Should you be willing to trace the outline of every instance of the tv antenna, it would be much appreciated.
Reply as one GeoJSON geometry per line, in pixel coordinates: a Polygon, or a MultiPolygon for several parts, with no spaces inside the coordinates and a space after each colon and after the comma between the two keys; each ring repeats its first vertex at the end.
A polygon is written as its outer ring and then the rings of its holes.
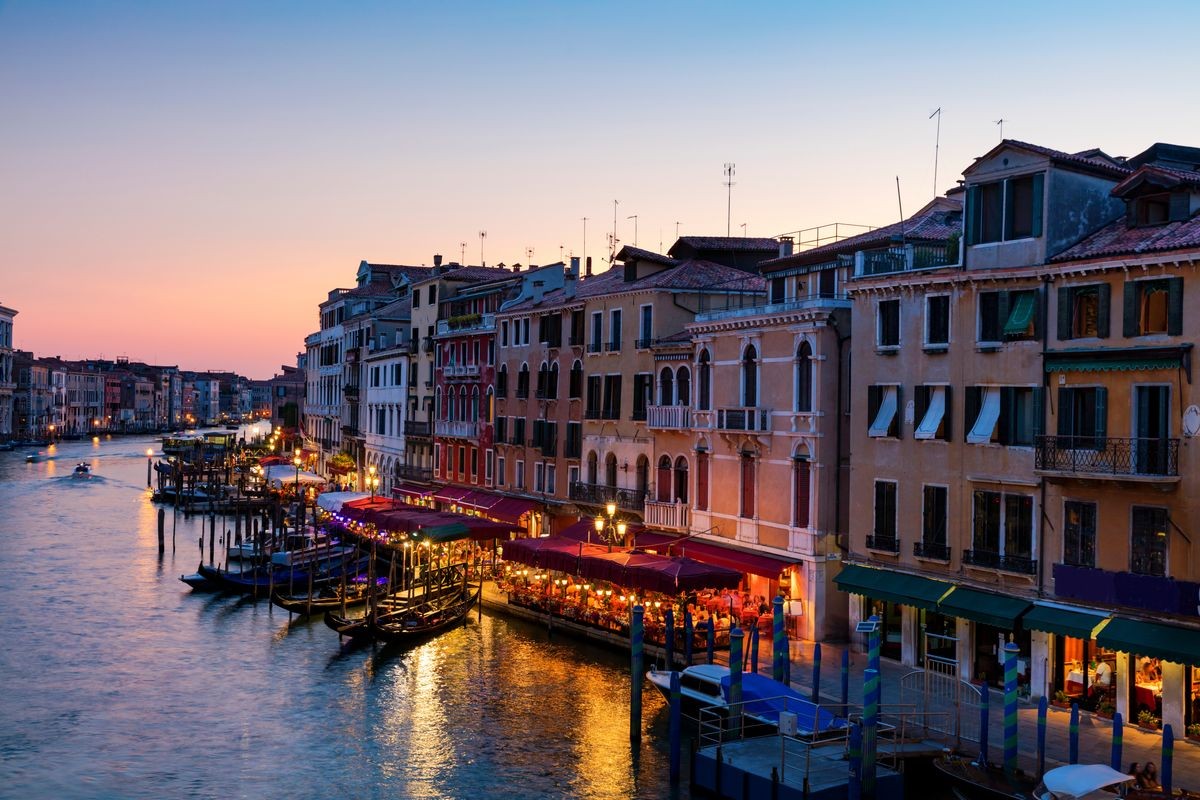
{"type": "Polygon", "coordinates": [[[634,221],[635,229],[634,241],[633,245],[635,248],[638,247],[638,215],[634,214],[627,217],[627,219],[631,219],[634,221]]]}
{"type": "Polygon", "coordinates": [[[582,258],[586,264],[586,234],[588,217],[582,217],[583,229],[583,235],[582,258]]]}
{"type": "Polygon", "coordinates": [[[487,234],[486,230],[480,230],[478,234],[480,241],[480,266],[486,266],[484,259],[484,244],[487,234]]]}
{"type": "Polygon", "coordinates": [[[935,115],[937,118],[937,122],[935,138],[935,157],[933,179],[933,196],[938,197],[938,183],[937,179],[940,141],[940,124],[942,109],[940,105],[935,111],[930,114],[929,119],[932,119],[935,115]]]}
{"type": "Polygon", "coordinates": [[[527,266],[532,266],[533,259],[534,255],[534,248],[528,245],[525,249],[527,260],[527,266]]]}
{"type": "Polygon", "coordinates": [[[613,204],[614,208],[613,229],[610,239],[610,253],[609,260],[610,264],[614,262],[617,249],[617,245],[619,241],[617,234],[617,224],[619,200],[614,199],[613,204]]]}
{"type": "Polygon", "coordinates": [[[678,240],[679,238],[680,225],[681,225],[680,221],[675,221],[675,239],[678,240]]]}
{"type": "Polygon", "coordinates": [[[735,163],[731,162],[725,162],[724,167],[725,180],[724,184],[727,188],[727,237],[729,237],[731,232],[731,193],[734,183],[733,179],[736,169],[735,163]]]}
{"type": "Polygon", "coordinates": [[[460,264],[465,264],[465,251],[467,244],[464,240],[463,242],[460,242],[460,264]]]}
{"type": "Polygon", "coordinates": [[[744,222],[740,224],[740,226],[742,230],[743,237],[744,239],[747,235],[747,224],[748,223],[744,222]]]}
{"type": "Polygon", "coordinates": [[[994,121],[994,124],[998,125],[1000,129],[1001,140],[1005,139],[1004,138],[1003,128],[1004,124],[1007,120],[1003,118],[994,121]]]}

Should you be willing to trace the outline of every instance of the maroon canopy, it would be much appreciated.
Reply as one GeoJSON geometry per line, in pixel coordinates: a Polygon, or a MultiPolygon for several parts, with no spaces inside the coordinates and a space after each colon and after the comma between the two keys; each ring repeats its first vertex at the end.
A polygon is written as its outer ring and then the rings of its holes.
{"type": "Polygon", "coordinates": [[[535,537],[517,539],[505,542],[503,548],[503,558],[507,561],[512,561],[540,568],[577,574],[581,554],[585,555],[598,554],[607,550],[576,541],[557,537],[535,537]]]}
{"type": "Polygon", "coordinates": [[[634,551],[607,552],[592,553],[581,559],[580,574],[588,579],[608,581],[623,586],[638,588],[646,588],[638,580],[640,576],[636,568],[656,564],[664,559],[660,556],[634,551]]]}
{"type": "Polygon", "coordinates": [[[630,568],[629,572],[638,574],[639,586],[652,591],[673,594],[704,589],[737,588],[742,581],[742,573],[721,566],[705,564],[685,557],[676,557],[668,559],[663,559],[656,563],[630,568]]]}

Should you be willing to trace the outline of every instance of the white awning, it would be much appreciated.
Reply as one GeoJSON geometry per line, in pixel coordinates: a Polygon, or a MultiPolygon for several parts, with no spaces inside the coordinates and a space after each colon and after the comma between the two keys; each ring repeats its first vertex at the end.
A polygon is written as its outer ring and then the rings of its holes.
{"type": "Polygon", "coordinates": [[[328,482],[326,478],[310,472],[302,471],[298,473],[294,466],[284,465],[273,465],[265,468],[264,474],[269,485],[274,488],[281,488],[289,484],[299,484],[304,486],[317,485],[322,485],[328,482]]]}
{"type": "Polygon", "coordinates": [[[991,442],[1000,412],[1000,405],[1001,391],[999,387],[987,387],[984,392],[978,417],[966,438],[969,443],[986,443],[991,442]]]}
{"type": "Polygon", "coordinates": [[[929,405],[914,434],[914,438],[921,439],[935,439],[945,412],[945,399],[946,387],[942,386],[931,387],[932,391],[929,398],[929,405]]]}
{"type": "Polygon", "coordinates": [[[319,495],[316,500],[318,506],[324,510],[331,513],[335,513],[339,512],[345,503],[354,500],[364,498],[369,496],[368,494],[359,492],[326,492],[319,495]]]}
{"type": "Polygon", "coordinates": [[[869,437],[882,437],[887,436],[893,420],[897,412],[897,386],[886,386],[884,390],[879,409],[869,428],[869,437]]]}

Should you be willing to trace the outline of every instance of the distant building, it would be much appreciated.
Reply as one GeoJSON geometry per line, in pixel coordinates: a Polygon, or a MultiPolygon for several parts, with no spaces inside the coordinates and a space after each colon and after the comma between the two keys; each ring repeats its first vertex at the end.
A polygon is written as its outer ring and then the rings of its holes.
{"type": "Polygon", "coordinates": [[[16,386],[16,376],[14,371],[13,328],[13,321],[18,312],[11,308],[0,306],[0,439],[12,437],[14,430],[14,402],[13,397],[16,386]]]}

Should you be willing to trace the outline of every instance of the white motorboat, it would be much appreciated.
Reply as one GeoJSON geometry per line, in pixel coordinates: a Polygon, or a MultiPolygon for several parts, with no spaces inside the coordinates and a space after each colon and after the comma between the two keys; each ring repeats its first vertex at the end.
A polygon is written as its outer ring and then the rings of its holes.
{"type": "Polygon", "coordinates": [[[352,546],[343,546],[335,539],[322,532],[318,533],[308,532],[286,536],[283,549],[272,553],[271,560],[273,564],[285,566],[303,566],[317,562],[351,557],[356,549],[352,546]]]}
{"type": "Polygon", "coordinates": [[[74,467],[72,477],[78,479],[88,479],[92,477],[92,471],[90,465],[84,462],[80,462],[74,467]]]}

